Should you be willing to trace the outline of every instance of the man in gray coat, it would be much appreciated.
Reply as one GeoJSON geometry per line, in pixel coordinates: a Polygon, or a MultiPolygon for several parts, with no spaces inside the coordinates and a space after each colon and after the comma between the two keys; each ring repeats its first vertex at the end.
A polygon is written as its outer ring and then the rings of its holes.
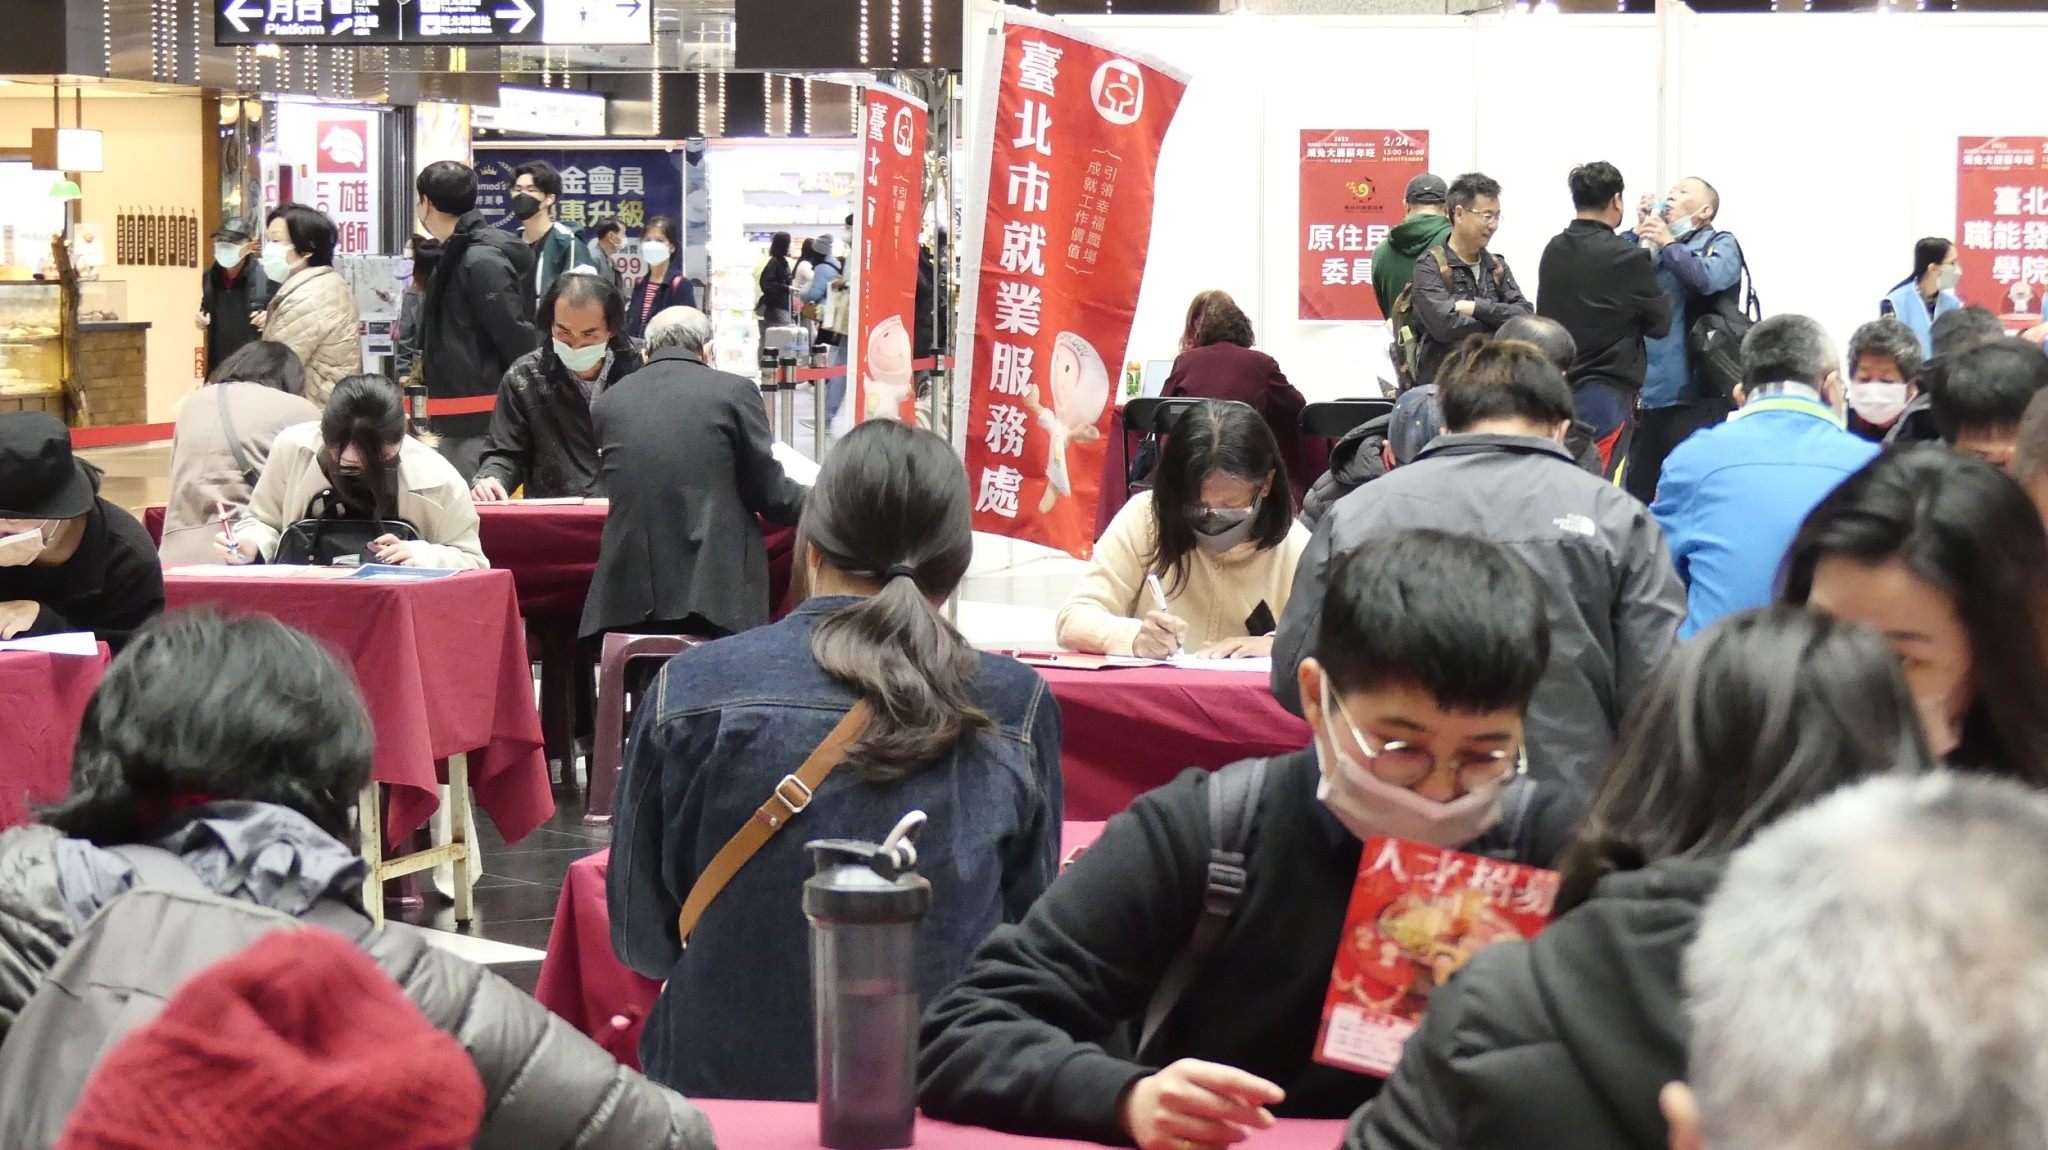
{"type": "Polygon", "coordinates": [[[1575,464],[1562,442],[1574,415],[1571,392],[1561,373],[1532,345],[1475,339],[1457,349],[1443,366],[1439,396],[1448,433],[1434,440],[1415,460],[1344,497],[1324,518],[1302,558],[1274,647],[1273,690],[1280,703],[1299,714],[1296,668],[1313,650],[1329,569],[1369,537],[1421,526],[1465,533],[1503,544],[1530,564],[1546,587],[1552,642],[1549,665],[1527,714],[1531,774],[1590,792],[1607,763],[1621,719],[1670,649],[1687,600],[1659,527],[1642,503],[1575,464]]]}
{"type": "Polygon", "coordinates": [[[757,515],[777,524],[796,525],[807,490],[786,476],[774,457],[766,407],[754,381],[708,367],[705,349],[713,333],[710,319],[694,308],[671,308],[655,316],[648,327],[648,364],[598,395],[590,410],[598,445],[600,480],[612,503],[580,631],[586,638],[614,630],[724,636],[770,621],[768,562],[757,515]]]}

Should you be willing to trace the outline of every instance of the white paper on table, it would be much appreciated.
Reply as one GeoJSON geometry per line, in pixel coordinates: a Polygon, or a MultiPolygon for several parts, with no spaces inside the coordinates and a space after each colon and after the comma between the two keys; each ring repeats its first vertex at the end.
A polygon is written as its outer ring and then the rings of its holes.
{"type": "Polygon", "coordinates": [[[820,469],[819,465],[803,455],[794,448],[781,442],[774,442],[772,446],[773,455],[790,479],[806,487],[815,486],[820,469]]]}
{"type": "Polygon", "coordinates": [[[98,641],[93,632],[67,632],[61,633],[0,641],[0,651],[29,651],[78,656],[92,656],[98,654],[98,641]]]}
{"type": "Polygon", "coordinates": [[[1205,658],[1190,654],[1183,654],[1165,661],[1170,665],[1181,669],[1214,671],[1256,672],[1270,675],[1272,668],[1271,656],[1232,658],[1205,658]]]}
{"type": "Polygon", "coordinates": [[[283,579],[334,579],[347,577],[357,568],[283,564],[191,565],[167,568],[166,575],[216,578],[283,579]]]}

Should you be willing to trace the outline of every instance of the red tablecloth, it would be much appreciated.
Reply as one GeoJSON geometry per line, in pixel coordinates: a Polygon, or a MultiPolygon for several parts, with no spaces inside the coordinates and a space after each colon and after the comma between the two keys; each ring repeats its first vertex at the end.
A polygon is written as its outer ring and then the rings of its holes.
{"type": "Polygon", "coordinates": [[[96,656],[64,655],[22,651],[0,652],[0,830],[28,821],[30,807],[63,797],[68,792],[73,745],[86,706],[108,663],[108,648],[102,643],[96,656]]]}
{"type": "MultiPolygon", "coordinates": [[[[813,1103],[718,1100],[696,1100],[712,1124],[720,1150],[812,1150],[819,1147],[817,1108],[813,1103]]],[[[1099,1150],[1093,1143],[1028,1138],[942,1122],[919,1116],[915,1136],[916,1150],[1052,1150],[1057,1147],[1088,1147],[1099,1150]]],[[[1345,1122],[1338,1120],[1283,1120],[1273,1130],[1257,1133],[1239,1145],[1250,1150],[1332,1150],[1343,1142],[1345,1122]]]]}
{"type": "Polygon", "coordinates": [[[1168,667],[1133,667],[1091,671],[1040,666],[1061,708],[1066,819],[1108,819],[1125,808],[1137,795],[1165,783],[1186,767],[1218,768],[1241,759],[1295,752],[1310,745],[1310,731],[1303,721],[1282,709],[1272,697],[1265,673],[1184,670],[1168,667]]]}
{"type": "Polygon", "coordinates": [[[530,669],[511,574],[492,569],[415,582],[166,575],[168,609],[208,605],[232,612],[268,614],[327,643],[353,671],[375,726],[374,779],[392,787],[386,820],[387,836],[395,843],[425,824],[439,804],[436,784],[446,780],[436,761],[467,752],[472,790],[508,843],[521,838],[552,816],[554,808],[530,669]]]}
{"type": "MultiPolygon", "coordinates": [[[[640,976],[623,965],[611,947],[605,886],[609,854],[608,848],[572,862],[567,870],[535,994],[541,1003],[599,1042],[624,1065],[639,1068],[638,1047],[645,1020],[658,994],[661,982],[640,976]]],[[[1103,831],[1102,822],[1068,823],[1063,826],[1061,857],[1066,860],[1093,843],[1103,831]]]]}
{"type": "MultiPolygon", "coordinates": [[[[579,616],[596,566],[608,505],[530,504],[515,502],[478,504],[480,544],[494,568],[509,570],[514,577],[522,615],[562,614],[579,616]]],[[[770,603],[776,617],[780,618],[791,575],[794,528],[760,521],[770,566],[770,603]]],[[[166,508],[157,505],[144,507],[143,522],[153,542],[160,542],[166,508]]]]}

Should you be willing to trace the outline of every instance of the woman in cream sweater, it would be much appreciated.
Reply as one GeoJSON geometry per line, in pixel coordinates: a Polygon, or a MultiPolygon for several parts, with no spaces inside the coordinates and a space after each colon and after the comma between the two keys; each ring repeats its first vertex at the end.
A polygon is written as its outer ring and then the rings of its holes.
{"type": "Polygon", "coordinates": [[[1269,656],[1273,633],[1286,606],[1298,560],[1310,536],[1292,517],[1293,502],[1274,436],[1262,418],[1245,404],[1216,402],[1189,411],[1166,440],[1154,489],[1127,502],[1098,542],[1092,564],[1057,617],[1057,634],[1062,647],[1085,652],[1165,658],[1183,651],[1209,657],[1269,656]],[[1157,577],[1159,592],[1154,593],[1149,576],[1157,577]]]}

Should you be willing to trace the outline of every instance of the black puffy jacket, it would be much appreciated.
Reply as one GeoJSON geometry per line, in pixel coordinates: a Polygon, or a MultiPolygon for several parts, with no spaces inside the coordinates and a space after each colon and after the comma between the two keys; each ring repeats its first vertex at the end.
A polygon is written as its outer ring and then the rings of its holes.
{"type": "MultiPolygon", "coordinates": [[[[707,1120],[688,1101],[619,1064],[610,1054],[499,976],[432,946],[415,933],[377,932],[361,944],[435,1025],[455,1038],[469,1051],[485,1089],[486,1111],[474,1150],[710,1150],[714,1143],[707,1120]]],[[[55,846],[61,836],[52,828],[31,825],[0,835],[0,1043],[4,1043],[16,1017],[73,939],[75,918],[59,884],[55,846]]]]}
{"type": "Polygon", "coordinates": [[[1348,431],[1331,448],[1327,470],[1314,481],[1304,498],[1298,518],[1311,532],[1331,506],[1364,484],[1385,474],[1387,469],[1380,448],[1386,442],[1392,415],[1378,417],[1348,431]]]}
{"type": "Polygon", "coordinates": [[[1409,1039],[1398,1068],[1381,1093],[1353,1116],[1345,1150],[1525,1150],[1554,1147],[1576,1150],[1665,1150],[1669,1135],[1657,1101],[1664,1084],[1684,1078],[1686,1062],[1679,965],[1726,860],[1680,860],[1608,876],[1596,885],[1592,896],[1529,943],[1503,943],[1483,951],[1434,995],[1420,1030],[1409,1039]]]}
{"type": "Polygon", "coordinates": [[[515,235],[489,225],[478,211],[460,217],[455,231],[445,242],[420,314],[420,365],[428,392],[436,398],[494,395],[505,371],[517,359],[538,347],[533,304],[534,257],[530,248],[515,235]]]}

